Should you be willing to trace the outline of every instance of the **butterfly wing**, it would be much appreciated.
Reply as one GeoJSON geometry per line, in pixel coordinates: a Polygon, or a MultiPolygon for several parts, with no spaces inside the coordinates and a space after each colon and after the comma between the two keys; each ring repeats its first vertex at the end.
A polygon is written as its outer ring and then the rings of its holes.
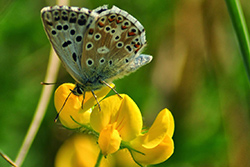
{"type": "Polygon", "coordinates": [[[72,7],[62,6],[46,7],[41,10],[42,19],[45,31],[53,47],[69,74],[79,83],[85,87],[84,90],[94,90],[99,89],[102,85],[101,81],[112,82],[115,78],[120,78],[138,69],[152,60],[152,57],[147,55],[140,55],[143,49],[146,45],[145,32],[144,28],[136,18],[115,6],[108,10],[106,4],[91,11],[85,8],[72,7]]]}
{"type": "Polygon", "coordinates": [[[87,30],[89,25],[97,18],[95,11],[92,15],[90,10],[83,8],[63,6],[55,6],[51,7],[46,7],[41,10],[41,15],[45,31],[54,49],[58,56],[61,60],[66,69],[73,78],[79,83],[83,83],[86,78],[86,73],[82,70],[81,65],[82,48],[83,44],[83,38],[84,34],[87,30]]]}
{"type": "Polygon", "coordinates": [[[83,55],[81,60],[82,70],[87,72],[87,74],[92,82],[96,82],[97,75],[100,80],[104,80],[110,82],[117,78],[120,78],[136,70],[142,66],[148,63],[152,60],[152,57],[147,55],[140,55],[141,51],[146,45],[145,32],[144,28],[137,19],[136,19],[131,15],[115,6],[108,10],[103,10],[97,14],[99,15],[96,21],[92,23],[87,31],[84,36],[83,49],[83,55]]]}

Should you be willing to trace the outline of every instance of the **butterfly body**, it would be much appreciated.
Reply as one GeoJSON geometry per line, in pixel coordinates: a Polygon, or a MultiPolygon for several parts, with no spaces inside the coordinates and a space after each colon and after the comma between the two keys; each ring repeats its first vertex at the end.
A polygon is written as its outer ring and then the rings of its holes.
{"type": "Polygon", "coordinates": [[[65,68],[77,83],[76,92],[79,87],[81,91],[91,91],[99,89],[106,83],[110,83],[115,79],[120,78],[135,71],[152,60],[152,56],[140,54],[142,50],[146,45],[145,32],[144,28],[139,21],[125,11],[114,6],[110,9],[107,9],[107,5],[105,5],[93,10],[83,8],[63,6],[46,7],[41,10],[42,21],[47,35],[53,47],[65,68]]]}

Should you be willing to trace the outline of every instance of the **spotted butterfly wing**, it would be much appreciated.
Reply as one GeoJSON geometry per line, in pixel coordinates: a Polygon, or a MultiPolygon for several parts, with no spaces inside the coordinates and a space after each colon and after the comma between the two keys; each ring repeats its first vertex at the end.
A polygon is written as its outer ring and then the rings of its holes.
{"type": "Polygon", "coordinates": [[[145,33],[143,26],[132,16],[125,11],[114,6],[110,9],[105,5],[92,11],[84,8],[62,6],[46,7],[42,9],[42,19],[46,33],[51,42],[53,47],[67,70],[70,74],[82,87],[86,91],[100,89],[103,85],[103,81],[110,83],[116,78],[120,78],[136,70],[142,66],[148,63],[152,60],[152,56],[141,54],[142,49],[146,46],[145,33]]]}
{"type": "Polygon", "coordinates": [[[83,82],[86,75],[84,71],[82,71],[81,65],[79,60],[80,60],[82,53],[82,40],[83,36],[87,29],[87,26],[96,18],[88,9],[84,8],[73,7],[63,6],[55,6],[51,7],[44,7],[41,11],[41,15],[45,31],[55,51],[60,59],[61,59],[62,63],[71,76],[79,83],[83,82]]]}
{"type": "Polygon", "coordinates": [[[110,10],[106,10],[101,12],[97,21],[92,23],[89,28],[84,37],[83,47],[85,47],[83,50],[83,56],[81,60],[83,69],[87,71],[90,78],[95,79],[95,73],[92,71],[95,71],[101,76],[103,80],[111,81],[117,78],[119,78],[134,71],[143,65],[151,61],[152,57],[147,55],[140,55],[140,53],[145,46],[146,46],[145,33],[144,27],[132,16],[125,11],[113,6],[110,10]]]}

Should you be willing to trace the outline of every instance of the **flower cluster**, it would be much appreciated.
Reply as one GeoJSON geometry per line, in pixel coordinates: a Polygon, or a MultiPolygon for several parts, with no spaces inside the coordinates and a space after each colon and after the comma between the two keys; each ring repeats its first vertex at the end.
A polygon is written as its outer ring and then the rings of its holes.
{"type": "Polygon", "coordinates": [[[105,87],[95,92],[100,102],[101,111],[98,106],[94,107],[96,100],[91,93],[86,92],[84,102],[82,103],[83,97],[71,94],[68,98],[70,91],[74,89],[75,84],[63,84],[55,91],[55,106],[58,112],[62,109],[62,110],[59,116],[60,122],[66,127],[72,129],[79,129],[83,131],[89,131],[88,136],[86,133],[79,134],[74,136],[63,144],[58,153],[56,159],[56,167],[63,166],[71,167],[76,166],[95,166],[98,155],[98,152],[105,157],[99,163],[103,166],[117,166],[117,164],[122,162],[127,156],[126,164],[130,163],[132,164],[126,166],[132,166],[136,164],[141,166],[145,165],[161,163],[167,159],[172,155],[174,148],[174,144],[172,138],[174,131],[174,120],[172,114],[168,109],[164,109],[159,113],[151,127],[147,130],[143,130],[143,125],[141,112],[135,102],[127,95],[121,94],[122,99],[116,95],[111,96],[104,99],[110,89],[105,87]],[[67,102],[64,104],[66,98],[67,98],[67,102]],[[122,156],[124,158],[118,158],[122,156]]]}

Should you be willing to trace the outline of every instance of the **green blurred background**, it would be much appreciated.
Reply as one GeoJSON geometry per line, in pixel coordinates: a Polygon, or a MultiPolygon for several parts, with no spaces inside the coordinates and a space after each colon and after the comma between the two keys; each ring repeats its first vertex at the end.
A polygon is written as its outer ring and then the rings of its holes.
{"type": "MultiPolygon", "coordinates": [[[[126,93],[137,103],[142,112],[145,125],[150,126],[158,112],[164,108],[170,109],[174,115],[176,127],[174,136],[175,146],[175,151],[171,158],[165,162],[154,166],[183,167],[245,167],[250,166],[250,133],[249,119],[250,107],[249,103],[250,95],[249,86],[240,54],[239,48],[227,9],[224,1],[198,0],[194,1],[186,0],[128,0],[124,1],[106,0],[101,1],[95,0],[72,0],[71,5],[93,9],[104,4],[115,5],[127,11],[138,19],[145,26],[148,44],[144,53],[154,55],[153,61],[135,73],[114,82],[119,93],[126,93]]],[[[44,81],[50,50],[50,44],[43,29],[40,17],[41,7],[55,5],[56,1],[30,0],[0,0],[0,132],[0,149],[14,160],[17,154],[33,116],[42,88],[39,82],[44,81]]],[[[52,99],[40,129],[28,154],[23,166],[27,167],[40,166],[53,166],[55,155],[58,149],[65,139],[69,137],[69,132],[53,122],[56,114],[52,99]]],[[[241,0],[248,27],[250,27],[250,0],[241,0]]],[[[61,66],[58,78],[58,83],[67,82],[75,82],[61,66]]],[[[0,157],[0,167],[10,166],[0,157]]]]}

